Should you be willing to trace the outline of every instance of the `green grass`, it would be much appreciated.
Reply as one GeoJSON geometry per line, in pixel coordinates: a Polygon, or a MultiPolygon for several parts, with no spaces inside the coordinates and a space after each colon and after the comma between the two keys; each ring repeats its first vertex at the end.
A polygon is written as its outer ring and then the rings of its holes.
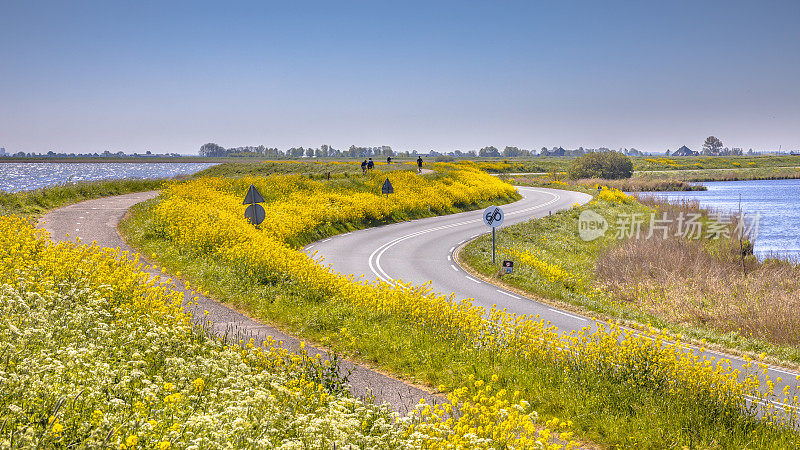
{"type": "MultiPolygon", "coordinates": [[[[135,206],[131,217],[121,225],[121,232],[134,247],[174,273],[181,272],[192,284],[210,290],[217,299],[247,311],[251,315],[278,325],[293,333],[405,378],[434,386],[443,385],[448,389],[460,386],[471,376],[485,381],[497,375],[496,389],[519,390],[544,419],[554,416],[573,421],[580,436],[611,447],[644,449],[679,448],[684,445],[693,448],[769,448],[794,446],[797,437],[791,433],[744,416],[735,411],[720,411],[711,403],[671,395],[655,386],[639,386],[635,380],[544,361],[534,365],[531,359],[519,358],[520,348],[504,351],[484,350],[470,342],[455,342],[440,330],[423,323],[411,323],[400,316],[357,308],[338,298],[320,298],[317,293],[305,292],[299,284],[259,282],[212,254],[198,254],[179,250],[168,241],[152,233],[154,218],[150,210],[157,200],[135,206]]],[[[590,264],[588,260],[575,262],[577,266],[590,264]]]]}
{"type": "Polygon", "coordinates": [[[0,192],[0,215],[8,215],[12,214],[35,219],[49,210],[86,200],[129,193],[156,190],[169,180],[161,179],[123,179],[119,180],[106,180],[57,185],[28,191],[12,193],[0,192]]]}
{"type": "MultiPolygon", "coordinates": [[[[800,365],[800,348],[781,342],[776,342],[765,336],[755,336],[729,329],[717,329],[694,322],[676,322],[635,302],[618,298],[603,290],[603,281],[597,273],[602,256],[623,242],[608,232],[604,237],[587,242],[578,236],[578,218],[581,211],[590,209],[601,214],[612,227],[620,215],[643,214],[648,217],[652,209],[636,201],[624,204],[599,201],[589,205],[560,212],[551,216],[506,227],[498,236],[498,248],[515,247],[532,253],[541,260],[564,269],[571,275],[570,280],[551,280],[540,270],[522,265],[512,274],[496,279],[500,264],[491,265],[491,237],[482,236],[467,244],[459,254],[460,262],[478,273],[552,303],[582,313],[621,322],[651,325],[701,343],[719,347],[728,352],[753,356],[766,352],[772,362],[787,365],[800,365]]],[[[595,193],[583,187],[559,187],[595,193]]],[[[500,251],[498,261],[512,257],[500,251]]],[[[708,251],[712,253],[721,252],[709,244],[708,251]]],[[[759,266],[751,256],[748,266],[759,266]]]]}
{"type": "MultiPolygon", "coordinates": [[[[253,162],[227,162],[217,165],[196,173],[194,177],[210,176],[219,177],[264,176],[275,174],[302,174],[318,179],[326,178],[329,172],[333,178],[342,178],[363,175],[360,166],[362,160],[346,160],[344,161],[275,161],[253,162]]],[[[379,172],[398,170],[416,170],[416,165],[409,162],[394,162],[388,165],[384,162],[377,161],[374,171],[379,172]]]]}

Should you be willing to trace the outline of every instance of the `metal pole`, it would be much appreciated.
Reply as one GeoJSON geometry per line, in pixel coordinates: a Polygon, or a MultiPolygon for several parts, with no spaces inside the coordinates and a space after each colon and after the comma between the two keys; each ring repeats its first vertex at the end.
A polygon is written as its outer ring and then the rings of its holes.
{"type": "Polygon", "coordinates": [[[495,227],[492,227],[493,249],[492,247],[492,250],[493,264],[495,264],[495,252],[496,254],[495,247],[495,227]]]}

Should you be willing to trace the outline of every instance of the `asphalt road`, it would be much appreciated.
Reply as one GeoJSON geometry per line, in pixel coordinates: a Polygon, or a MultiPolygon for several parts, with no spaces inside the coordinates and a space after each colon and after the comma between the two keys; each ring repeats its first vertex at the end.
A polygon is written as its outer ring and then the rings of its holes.
{"type": "MultiPolygon", "coordinates": [[[[55,242],[80,238],[83,243],[97,242],[101,246],[121,249],[131,255],[135,253],[122,239],[118,233],[117,226],[131,206],[157,196],[158,192],[144,192],[91,200],[53,210],[40,219],[38,227],[46,229],[55,242]]],[[[429,403],[440,403],[447,400],[411,384],[395,379],[365,366],[344,360],[340,366],[343,373],[351,370],[349,382],[351,393],[358,398],[374,396],[376,404],[387,403],[402,416],[415,407],[421,397],[429,403]]],[[[209,312],[208,317],[213,323],[215,333],[235,341],[242,340],[247,343],[252,338],[257,346],[269,336],[282,343],[284,348],[294,352],[299,352],[301,339],[268,324],[257,321],[226,305],[204,296],[199,296],[199,304],[189,309],[197,321],[202,319],[205,311],[209,312]]],[[[192,298],[182,281],[173,278],[175,288],[184,292],[187,302],[192,298]]],[[[320,354],[326,359],[331,356],[324,350],[308,345],[306,349],[310,355],[320,354]]],[[[151,275],[161,275],[160,268],[151,268],[151,275]]]]}
{"type": "MultiPolygon", "coordinates": [[[[447,295],[454,294],[456,299],[473,298],[475,304],[485,307],[487,311],[494,305],[511,313],[532,315],[551,322],[563,333],[578,331],[587,326],[595,327],[599,323],[586,316],[563,310],[507,290],[473,277],[461,268],[453,259],[455,249],[463,243],[491,230],[483,223],[481,210],[459,214],[429,218],[356,231],[323,240],[304,247],[306,252],[330,266],[334,271],[370,281],[379,280],[390,282],[397,280],[418,285],[428,282],[434,291],[447,295]]],[[[591,199],[589,195],[571,191],[541,188],[518,187],[519,192],[524,196],[522,200],[502,206],[506,216],[503,226],[534,219],[591,199]]],[[[775,392],[780,395],[786,385],[797,386],[797,373],[770,366],[767,373],[775,385],[775,392]]],[[[701,352],[699,348],[689,347],[689,351],[713,361],[728,360],[734,369],[743,370],[745,361],[741,358],[713,351],[701,352]]],[[[497,230],[498,242],[504,242],[502,227],[497,230]]],[[[782,396],[771,403],[776,406],[783,406],[782,396]]],[[[763,384],[765,377],[760,375],[763,384]]]]}

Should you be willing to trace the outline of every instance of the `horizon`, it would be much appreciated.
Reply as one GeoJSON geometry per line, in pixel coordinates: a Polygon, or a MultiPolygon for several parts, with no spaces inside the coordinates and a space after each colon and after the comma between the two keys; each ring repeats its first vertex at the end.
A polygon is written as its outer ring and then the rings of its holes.
{"type": "Polygon", "coordinates": [[[240,2],[233,6],[183,2],[128,5],[121,3],[6,3],[0,22],[0,54],[5,68],[0,77],[0,145],[9,153],[100,153],[108,151],[196,154],[201,145],[211,141],[227,148],[244,146],[307,147],[391,146],[395,151],[440,152],[509,146],[537,150],[542,147],[631,149],[656,154],[686,146],[698,151],[707,136],[718,136],[726,147],[788,153],[800,149],[800,90],[795,82],[800,63],[800,35],[794,31],[800,15],[800,3],[779,0],[768,5],[734,5],[712,2],[680,2],[658,6],[623,1],[610,8],[590,2],[537,5],[519,2],[496,6],[469,2],[292,5],[240,2]]]}

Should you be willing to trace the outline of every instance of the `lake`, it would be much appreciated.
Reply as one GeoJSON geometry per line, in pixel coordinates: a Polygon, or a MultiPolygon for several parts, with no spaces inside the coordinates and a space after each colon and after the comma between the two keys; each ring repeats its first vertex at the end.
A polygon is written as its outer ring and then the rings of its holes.
{"type": "Polygon", "coordinates": [[[10,192],[23,191],[72,182],[89,181],[108,179],[137,178],[141,179],[164,178],[169,178],[179,175],[189,175],[205,169],[219,163],[144,162],[97,163],[47,162],[24,162],[4,163],[0,162],[0,191],[10,192]]]}
{"type": "Polygon", "coordinates": [[[681,192],[659,192],[658,196],[671,200],[690,199],[699,201],[701,206],[723,211],[738,212],[740,195],[742,208],[746,216],[760,214],[758,235],[755,241],[755,252],[757,256],[778,255],[787,259],[800,260],[800,179],[792,180],[771,180],[716,182],[701,183],[709,189],[705,191],[681,192]]]}

